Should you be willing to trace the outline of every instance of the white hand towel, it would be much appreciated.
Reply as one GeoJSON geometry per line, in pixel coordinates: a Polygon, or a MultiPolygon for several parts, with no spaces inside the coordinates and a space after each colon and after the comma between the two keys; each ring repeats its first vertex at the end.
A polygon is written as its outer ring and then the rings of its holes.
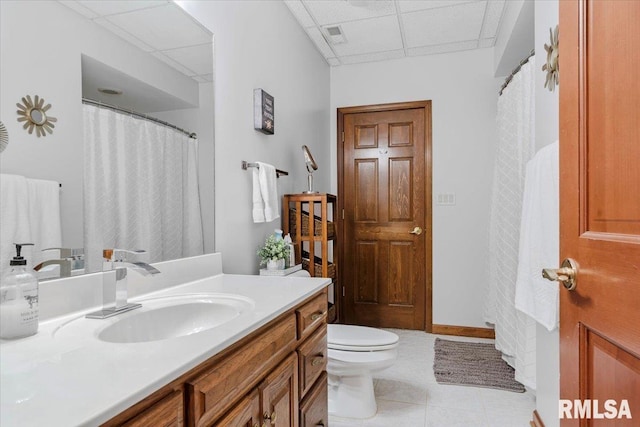
{"type": "Polygon", "coordinates": [[[253,198],[252,196],[253,203],[252,214],[254,223],[260,223],[265,222],[264,203],[262,197],[260,185],[260,171],[257,167],[252,169],[253,187],[253,198]]]}
{"type": "Polygon", "coordinates": [[[559,183],[558,140],[540,150],[527,164],[521,222],[519,250],[519,258],[515,298],[515,307],[530,316],[551,331],[558,326],[558,284],[542,278],[541,272],[543,268],[556,266],[559,262],[559,183]]]}
{"type": "Polygon", "coordinates": [[[43,248],[44,249],[62,246],[60,202],[60,187],[58,182],[48,180],[32,179],[27,179],[27,183],[29,191],[29,217],[31,232],[31,237],[34,244],[33,249],[32,262],[34,266],[45,260],[59,258],[59,253],[55,251],[46,253],[42,253],[43,248]]]}
{"type": "Polygon", "coordinates": [[[259,180],[262,199],[264,203],[264,212],[265,222],[271,222],[280,217],[280,212],[278,200],[279,200],[277,189],[277,178],[275,166],[265,163],[257,162],[259,166],[259,180]]]}
{"type": "MultiPolygon", "coordinates": [[[[0,274],[4,275],[10,267],[9,262],[15,255],[15,248],[13,243],[26,243],[31,242],[32,237],[29,222],[29,192],[26,178],[18,175],[0,174],[0,274]]],[[[28,258],[30,266],[32,261],[28,258]]],[[[27,251],[24,251],[24,255],[27,255],[27,251]]]]}

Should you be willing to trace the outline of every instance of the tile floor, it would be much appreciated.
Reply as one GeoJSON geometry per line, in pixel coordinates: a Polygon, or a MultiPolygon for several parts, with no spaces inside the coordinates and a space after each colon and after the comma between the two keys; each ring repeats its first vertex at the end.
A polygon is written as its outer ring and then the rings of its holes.
{"type": "Polygon", "coordinates": [[[519,393],[482,388],[437,384],[433,372],[434,347],[435,337],[453,340],[483,342],[488,340],[427,334],[419,331],[392,330],[400,336],[398,359],[394,366],[377,374],[374,380],[378,411],[375,417],[364,420],[357,420],[335,417],[329,417],[331,427],[453,427],[528,427],[535,405],[535,397],[530,391],[519,393]]]}

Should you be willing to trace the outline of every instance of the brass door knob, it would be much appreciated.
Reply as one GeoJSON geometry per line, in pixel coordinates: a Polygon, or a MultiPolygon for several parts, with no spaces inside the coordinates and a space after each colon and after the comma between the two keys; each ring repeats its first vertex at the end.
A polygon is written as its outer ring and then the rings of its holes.
{"type": "Polygon", "coordinates": [[[567,259],[563,260],[561,268],[557,269],[546,268],[542,270],[542,277],[548,280],[561,282],[567,290],[572,291],[576,289],[577,283],[578,265],[576,261],[568,257],[567,259]]]}
{"type": "Polygon", "coordinates": [[[423,231],[421,227],[416,226],[412,231],[409,231],[410,234],[418,235],[422,234],[423,231]]]}

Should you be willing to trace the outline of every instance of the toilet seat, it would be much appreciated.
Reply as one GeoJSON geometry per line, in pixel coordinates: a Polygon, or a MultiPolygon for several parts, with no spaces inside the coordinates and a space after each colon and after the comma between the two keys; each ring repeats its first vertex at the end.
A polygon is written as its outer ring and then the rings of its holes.
{"type": "Polygon", "coordinates": [[[399,337],[394,333],[374,328],[361,326],[336,324],[329,324],[327,334],[327,345],[329,349],[339,350],[347,352],[374,352],[395,349],[398,345],[399,337]]]}

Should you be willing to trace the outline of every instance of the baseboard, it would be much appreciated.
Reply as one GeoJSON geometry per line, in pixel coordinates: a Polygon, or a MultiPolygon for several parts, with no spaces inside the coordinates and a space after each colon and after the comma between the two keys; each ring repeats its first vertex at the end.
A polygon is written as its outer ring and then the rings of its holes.
{"type": "Polygon", "coordinates": [[[537,410],[534,410],[533,414],[533,418],[529,425],[532,427],[545,427],[545,426],[537,410]]]}
{"type": "Polygon", "coordinates": [[[432,324],[432,334],[450,335],[470,337],[495,339],[495,333],[494,329],[488,328],[472,327],[462,326],[444,325],[432,324]]]}

